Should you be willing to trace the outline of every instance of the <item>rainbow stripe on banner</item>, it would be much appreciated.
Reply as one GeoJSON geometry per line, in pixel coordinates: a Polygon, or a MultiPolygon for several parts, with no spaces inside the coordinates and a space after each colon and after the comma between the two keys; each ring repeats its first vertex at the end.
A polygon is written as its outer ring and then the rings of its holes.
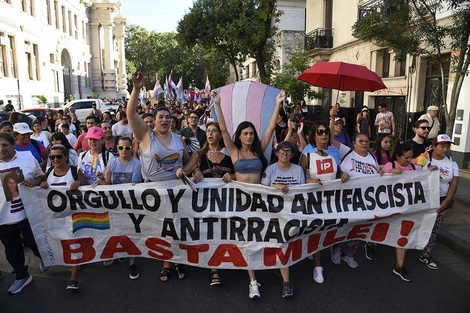
{"type": "MultiPolygon", "coordinates": [[[[228,131],[232,136],[240,123],[244,121],[249,121],[253,123],[261,140],[269,124],[276,102],[276,98],[281,90],[261,83],[248,81],[241,81],[218,88],[217,89],[221,97],[221,106],[226,122],[228,131]]],[[[270,160],[271,154],[271,145],[269,145],[265,152],[266,159],[270,160]]],[[[215,121],[217,118],[214,107],[212,111],[215,121]]]]}
{"type": "Polygon", "coordinates": [[[74,233],[81,229],[86,228],[102,230],[110,229],[109,216],[108,212],[100,213],[86,213],[81,212],[81,213],[72,213],[73,233],[74,233]]]}

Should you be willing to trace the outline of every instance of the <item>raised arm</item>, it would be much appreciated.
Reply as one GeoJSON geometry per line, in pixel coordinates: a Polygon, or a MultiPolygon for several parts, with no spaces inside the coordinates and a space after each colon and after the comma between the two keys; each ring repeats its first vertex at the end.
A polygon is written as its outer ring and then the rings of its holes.
{"type": "Polygon", "coordinates": [[[276,125],[277,123],[277,118],[279,114],[279,111],[285,97],[285,93],[282,91],[277,95],[276,100],[276,104],[271,117],[269,125],[267,129],[262,138],[261,142],[262,152],[266,149],[269,144],[276,125]]]}
{"type": "Polygon", "coordinates": [[[128,121],[135,138],[141,142],[145,137],[148,132],[150,132],[150,129],[144,121],[138,114],[136,110],[138,105],[139,101],[138,97],[141,89],[144,85],[147,79],[140,71],[137,75],[135,74],[132,75],[133,89],[129,99],[126,112],[128,121]]]}
{"type": "Polygon", "coordinates": [[[329,123],[330,140],[331,144],[335,146],[335,147],[339,149],[340,147],[340,143],[339,141],[335,139],[334,132],[334,130],[333,132],[335,121],[334,123],[335,118],[337,115],[337,109],[334,107],[332,107],[330,111],[330,125],[329,123]]]}
{"type": "Polygon", "coordinates": [[[221,105],[221,99],[219,94],[214,90],[212,91],[211,92],[211,97],[214,102],[214,105],[220,129],[221,130],[225,146],[230,155],[235,151],[236,147],[233,142],[228,131],[222,110],[221,105]]]}

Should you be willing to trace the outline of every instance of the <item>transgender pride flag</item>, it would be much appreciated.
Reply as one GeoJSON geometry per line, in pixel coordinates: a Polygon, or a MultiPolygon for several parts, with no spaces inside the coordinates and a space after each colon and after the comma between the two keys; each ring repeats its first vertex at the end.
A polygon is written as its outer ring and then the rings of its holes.
{"type": "MultiPolygon", "coordinates": [[[[229,132],[232,136],[239,124],[244,121],[249,121],[253,123],[261,140],[269,125],[270,120],[276,104],[276,98],[281,90],[261,83],[246,81],[242,81],[232,84],[217,88],[217,92],[221,95],[221,106],[229,132]]],[[[266,159],[270,160],[272,150],[270,145],[265,152],[266,159]]],[[[214,107],[212,111],[215,121],[217,121],[217,118],[214,107]]]]}

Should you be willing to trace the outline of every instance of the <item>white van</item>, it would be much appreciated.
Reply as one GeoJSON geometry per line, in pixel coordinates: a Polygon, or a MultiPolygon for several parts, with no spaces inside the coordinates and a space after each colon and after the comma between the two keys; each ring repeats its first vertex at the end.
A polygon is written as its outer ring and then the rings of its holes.
{"type": "Polygon", "coordinates": [[[77,110],[75,112],[77,116],[77,118],[81,123],[85,123],[86,119],[86,118],[90,113],[92,109],[92,105],[96,103],[96,108],[100,110],[102,113],[106,111],[106,107],[101,99],[78,99],[80,100],[75,100],[70,102],[62,108],[65,110],[71,107],[73,107],[77,110]]]}

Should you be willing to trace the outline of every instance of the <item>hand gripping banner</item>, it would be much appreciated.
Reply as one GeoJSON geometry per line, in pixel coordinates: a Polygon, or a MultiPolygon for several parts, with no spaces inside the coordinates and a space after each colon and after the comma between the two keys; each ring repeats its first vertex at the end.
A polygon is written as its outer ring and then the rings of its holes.
{"type": "Polygon", "coordinates": [[[291,187],[286,195],[277,189],[265,186],[235,182],[226,184],[220,179],[206,179],[196,185],[197,190],[193,191],[179,180],[151,183],[90,187],[82,187],[75,192],[62,187],[46,189],[21,187],[20,193],[45,265],[76,265],[129,256],[152,258],[208,268],[249,269],[267,269],[289,266],[318,251],[337,243],[352,240],[360,240],[409,249],[421,249],[427,244],[436,216],[436,210],[439,206],[439,187],[438,172],[422,171],[404,172],[400,175],[374,175],[352,179],[345,183],[335,180],[322,184],[308,184],[291,187]]]}

